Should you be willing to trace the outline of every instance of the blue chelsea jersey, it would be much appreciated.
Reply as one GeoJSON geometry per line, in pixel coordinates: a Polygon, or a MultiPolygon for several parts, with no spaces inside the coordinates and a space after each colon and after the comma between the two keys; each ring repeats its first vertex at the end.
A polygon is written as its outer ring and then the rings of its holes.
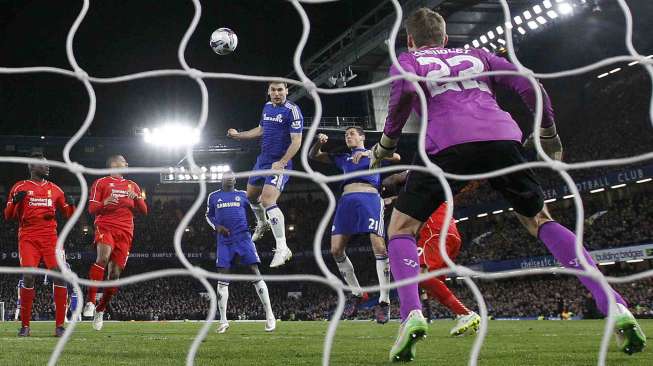
{"type": "Polygon", "coordinates": [[[209,194],[207,201],[207,207],[206,218],[208,222],[214,229],[218,225],[226,227],[230,232],[230,236],[227,237],[220,235],[220,240],[226,243],[230,242],[230,237],[236,237],[237,233],[248,232],[248,225],[246,208],[249,204],[245,191],[236,190],[232,191],[226,191],[218,190],[209,194]]]}
{"type": "MultiPolygon", "coordinates": [[[[350,153],[329,154],[329,156],[336,166],[344,173],[359,171],[369,170],[370,159],[367,157],[362,157],[357,165],[353,161],[353,155],[357,152],[361,151],[362,153],[368,149],[362,148],[353,148],[350,153]]],[[[341,184],[341,188],[348,184],[358,182],[367,183],[379,189],[380,185],[380,174],[372,174],[368,175],[362,176],[345,180],[341,184]]],[[[387,165],[387,163],[383,161],[382,165],[387,165]]]]}
{"type": "Polygon", "coordinates": [[[274,162],[281,158],[286,152],[291,143],[290,134],[295,133],[301,134],[303,130],[303,116],[298,106],[292,102],[286,101],[284,104],[275,106],[272,102],[265,103],[261,117],[260,125],[264,131],[261,140],[261,151],[260,156],[267,162],[274,162]]]}

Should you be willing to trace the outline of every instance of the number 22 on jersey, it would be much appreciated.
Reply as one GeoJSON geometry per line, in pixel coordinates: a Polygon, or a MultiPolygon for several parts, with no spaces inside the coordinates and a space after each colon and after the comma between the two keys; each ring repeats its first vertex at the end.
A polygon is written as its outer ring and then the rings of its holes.
{"type": "MultiPolygon", "coordinates": [[[[447,59],[442,59],[434,57],[421,57],[417,58],[417,62],[422,66],[434,64],[438,65],[439,69],[428,72],[426,77],[430,79],[435,79],[445,77],[466,76],[470,76],[482,73],[484,70],[484,65],[482,61],[475,57],[467,55],[458,55],[447,59]],[[451,67],[454,67],[465,63],[467,67],[459,71],[457,75],[452,75],[451,67]]],[[[427,81],[426,85],[432,98],[449,90],[458,92],[471,89],[479,89],[486,92],[491,93],[491,92],[486,82],[470,79],[457,82],[438,82],[434,80],[427,81]]]]}

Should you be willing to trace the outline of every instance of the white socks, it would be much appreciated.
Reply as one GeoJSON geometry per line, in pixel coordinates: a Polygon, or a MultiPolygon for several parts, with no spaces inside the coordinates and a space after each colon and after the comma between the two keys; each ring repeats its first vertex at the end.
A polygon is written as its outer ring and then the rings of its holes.
{"type": "Polygon", "coordinates": [[[278,250],[287,248],[285,233],[285,220],[284,216],[282,212],[277,205],[273,205],[266,209],[267,216],[276,242],[276,249],[278,250]]]}
{"type": "MultiPolygon", "coordinates": [[[[380,285],[388,285],[390,282],[390,274],[389,261],[387,255],[376,255],[376,267],[378,279],[380,285]]],[[[380,289],[379,303],[380,302],[390,303],[390,297],[389,299],[390,289],[380,289]]]]}
{"type": "Polygon", "coordinates": [[[264,207],[259,203],[250,203],[251,208],[254,213],[257,220],[257,225],[261,225],[262,223],[266,222],[265,211],[264,207]]]}
{"type": "Polygon", "coordinates": [[[352,288],[352,294],[356,296],[362,296],[362,291],[355,289],[361,289],[355,273],[353,265],[347,256],[344,255],[340,257],[334,257],[339,270],[341,274],[348,286],[352,288]]]}
{"type": "Polygon", "coordinates": [[[266,284],[263,280],[259,280],[253,284],[261,302],[265,310],[266,315],[266,319],[273,319],[275,318],[272,311],[269,295],[268,289],[266,284]]]}
{"type": "Polygon", "coordinates": [[[217,288],[218,306],[220,314],[220,323],[228,323],[227,316],[227,304],[228,300],[229,292],[228,288],[229,284],[225,282],[218,282],[217,288]]]}

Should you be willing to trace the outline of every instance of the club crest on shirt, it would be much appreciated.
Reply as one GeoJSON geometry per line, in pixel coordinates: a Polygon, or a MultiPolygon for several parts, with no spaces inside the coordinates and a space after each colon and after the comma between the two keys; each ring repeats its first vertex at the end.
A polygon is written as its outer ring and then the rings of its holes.
{"type": "Polygon", "coordinates": [[[241,200],[239,196],[237,196],[236,195],[235,200],[239,202],[241,200]]]}
{"type": "Polygon", "coordinates": [[[51,197],[52,195],[50,188],[47,192],[48,197],[51,197]]]}
{"type": "Polygon", "coordinates": [[[113,187],[116,185],[113,183],[109,183],[109,185],[108,183],[109,187],[113,187]]]}

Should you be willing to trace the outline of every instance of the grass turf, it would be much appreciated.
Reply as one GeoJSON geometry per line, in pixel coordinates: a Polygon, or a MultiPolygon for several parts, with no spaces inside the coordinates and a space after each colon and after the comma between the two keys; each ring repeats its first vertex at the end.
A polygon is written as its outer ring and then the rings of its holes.
{"type": "MultiPolygon", "coordinates": [[[[106,322],[103,331],[93,331],[88,321],[77,327],[60,360],[59,365],[144,365],[151,366],[183,364],[188,348],[201,324],[193,322],[182,323],[106,322]]],[[[603,321],[492,321],[479,361],[481,366],[544,365],[596,365],[603,321]]],[[[227,334],[215,334],[214,327],[198,353],[195,365],[320,365],[324,337],[328,322],[279,322],[276,332],[265,334],[262,323],[233,323],[227,334]]],[[[381,326],[371,322],[342,322],[339,327],[332,355],[332,365],[388,365],[387,358],[399,324],[394,322],[381,326]]],[[[33,323],[31,338],[16,338],[18,322],[0,323],[0,365],[45,365],[57,339],[52,336],[54,325],[48,322],[33,323]]],[[[454,321],[437,321],[431,324],[428,338],[418,345],[417,360],[410,365],[466,365],[473,338],[451,338],[447,334],[454,321]]],[[[631,356],[618,352],[612,340],[608,356],[608,365],[653,365],[653,351],[650,346],[644,352],[631,356]]],[[[653,320],[641,321],[644,331],[653,334],[653,320]]]]}

